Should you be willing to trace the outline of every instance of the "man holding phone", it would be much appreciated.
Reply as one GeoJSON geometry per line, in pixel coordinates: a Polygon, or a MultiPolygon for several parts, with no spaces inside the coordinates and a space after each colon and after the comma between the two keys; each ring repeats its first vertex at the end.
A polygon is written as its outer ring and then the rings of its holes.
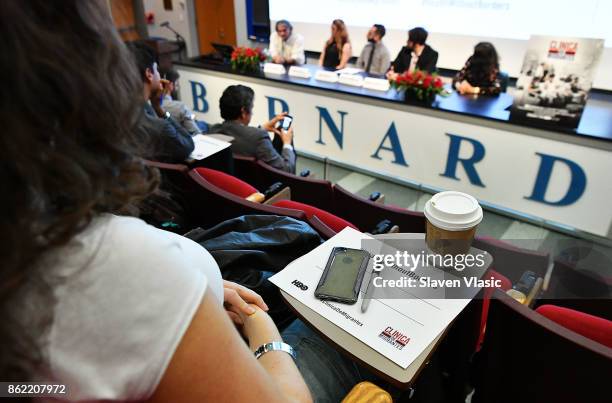
{"type": "Polygon", "coordinates": [[[296,154],[292,144],[293,140],[293,129],[291,125],[292,118],[285,113],[281,113],[259,127],[248,126],[252,117],[253,109],[254,93],[251,88],[241,85],[233,85],[226,88],[221,97],[219,104],[223,123],[213,125],[210,129],[209,133],[221,133],[234,137],[232,144],[232,153],[254,157],[273,167],[291,173],[295,173],[296,154]],[[282,144],[280,152],[276,150],[268,133],[272,131],[282,144]]]}

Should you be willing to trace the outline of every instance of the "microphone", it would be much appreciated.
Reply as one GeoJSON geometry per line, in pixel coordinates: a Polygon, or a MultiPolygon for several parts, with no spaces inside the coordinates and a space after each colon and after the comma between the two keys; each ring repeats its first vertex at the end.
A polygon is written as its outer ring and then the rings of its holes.
{"type": "Polygon", "coordinates": [[[160,24],[160,27],[163,27],[168,29],[174,33],[179,47],[179,60],[182,60],[182,50],[185,49],[186,45],[186,41],[185,40],[181,34],[171,27],[169,21],[165,21],[160,24]]]}

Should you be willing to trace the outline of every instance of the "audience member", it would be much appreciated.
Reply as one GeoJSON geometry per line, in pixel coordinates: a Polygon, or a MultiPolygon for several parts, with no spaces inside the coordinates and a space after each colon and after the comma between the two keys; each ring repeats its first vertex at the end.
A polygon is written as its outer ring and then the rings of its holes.
{"type": "Polygon", "coordinates": [[[274,63],[290,65],[300,65],[305,63],[304,38],[299,34],[293,32],[293,27],[289,21],[285,20],[278,20],[275,25],[275,32],[272,33],[270,37],[270,42],[269,51],[274,63]]]}
{"type": "Polygon", "coordinates": [[[211,401],[312,402],[302,371],[317,401],[339,401],[362,377],[357,367],[296,321],[283,334],[297,352],[296,361],[284,351],[266,352],[257,360],[252,352],[267,343],[283,341],[261,298],[252,291],[222,279],[217,265],[205,248],[186,238],[149,226],[137,218],[114,215],[151,193],[157,187],[159,173],[142,163],[143,145],[134,129],[142,110],[142,81],[114,26],[105,0],[64,0],[61,7],[47,0],[3,1],[0,25],[4,56],[0,61],[5,81],[0,100],[0,117],[6,126],[0,137],[0,148],[3,177],[0,228],[2,232],[0,282],[0,380],[7,382],[43,381],[67,385],[69,401],[113,401],[188,402],[211,401]]]}
{"type": "Polygon", "coordinates": [[[319,65],[327,68],[340,69],[345,68],[352,55],[352,50],[350,41],[345,24],[341,19],[337,19],[332,22],[331,29],[331,37],[326,41],[325,46],[319,58],[319,65]]]}
{"type": "Polygon", "coordinates": [[[179,123],[191,135],[202,133],[202,128],[199,126],[194,114],[183,102],[176,99],[176,94],[179,88],[178,80],[180,76],[178,72],[173,68],[163,75],[166,83],[163,87],[162,109],[167,112],[169,112],[172,118],[179,123]]]}
{"type": "Polygon", "coordinates": [[[500,93],[501,89],[500,81],[498,77],[499,69],[498,56],[495,48],[490,42],[480,42],[475,46],[473,55],[469,57],[464,66],[453,79],[453,87],[461,94],[467,94],[496,95],[500,93]]]}
{"type": "Polygon", "coordinates": [[[271,120],[262,124],[260,128],[249,126],[253,112],[254,92],[251,88],[241,85],[233,85],[226,88],[221,97],[219,103],[223,123],[211,126],[210,133],[222,133],[234,137],[231,148],[234,153],[254,157],[274,167],[291,173],[295,173],[295,164],[296,156],[292,145],[293,137],[293,127],[286,131],[274,127],[286,114],[279,114],[271,120]],[[268,132],[274,132],[282,141],[282,149],[280,153],[274,148],[268,132]]]}
{"type": "Polygon", "coordinates": [[[186,160],[195,148],[190,133],[172,118],[171,114],[161,107],[161,101],[164,90],[161,80],[155,51],[143,42],[137,41],[130,43],[130,48],[143,81],[143,103],[144,113],[140,118],[139,130],[145,139],[152,141],[154,145],[154,150],[150,158],[163,162],[181,162],[186,160]]]}
{"type": "Polygon", "coordinates": [[[367,33],[367,38],[368,42],[364,47],[357,61],[357,67],[363,69],[366,73],[370,73],[378,75],[384,75],[389,68],[390,62],[390,54],[386,46],[382,43],[382,39],[385,35],[386,31],[384,25],[376,24],[371,27],[367,33]]]}
{"type": "Polygon", "coordinates": [[[400,74],[409,71],[419,70],[431,73],[435,72],[438,58],[438,53],[425,43],[429,34],[423,27],[417,27],[409,30],[408,37],[407,46],[402,47],[396,58],[392,64],[391,69],[387,76],[392,76],[398,73],[400,74]]]}

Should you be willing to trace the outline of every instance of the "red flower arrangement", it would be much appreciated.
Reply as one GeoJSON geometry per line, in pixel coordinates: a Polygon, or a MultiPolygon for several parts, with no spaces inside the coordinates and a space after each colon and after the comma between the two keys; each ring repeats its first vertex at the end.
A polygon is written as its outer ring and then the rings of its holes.
{"type": "Polygon", "coordinates": [[[251,71],[255,71],[259,70],[259,66],[260,62],[265,61],[267,57],[260,48],[236,47],[232,53],[231,58],[231,63],[232,69],[241,71],[242,72],[251,71]]]}
{"type": "Polygon", "coordinates": [[[396,89],[405,91],[406,100],[412,99],[424,102],[432,102],[438,94],[443,96],[447,95],[444,90],[442,81],[437,75],[433,74],[434,75],[418,70],[411,72],[406,71],[389,80],[392,87],[396,89]]]}

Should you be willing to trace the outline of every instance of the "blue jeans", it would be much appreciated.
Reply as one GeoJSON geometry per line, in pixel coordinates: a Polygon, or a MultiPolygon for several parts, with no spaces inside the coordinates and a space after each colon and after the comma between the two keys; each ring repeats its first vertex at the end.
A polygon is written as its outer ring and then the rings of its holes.
{"type": "Polygon", "coordinates": [[[387,390],[392,392],[377,380],[375,376],[338,352],[303,323],[299,320],[296,320],[282,332],[283,340],[294,348],[297,354],[296,363],[310,390],[315,403],[339,403],[357,383],[367,380],[377,384],[387,390]]]}

